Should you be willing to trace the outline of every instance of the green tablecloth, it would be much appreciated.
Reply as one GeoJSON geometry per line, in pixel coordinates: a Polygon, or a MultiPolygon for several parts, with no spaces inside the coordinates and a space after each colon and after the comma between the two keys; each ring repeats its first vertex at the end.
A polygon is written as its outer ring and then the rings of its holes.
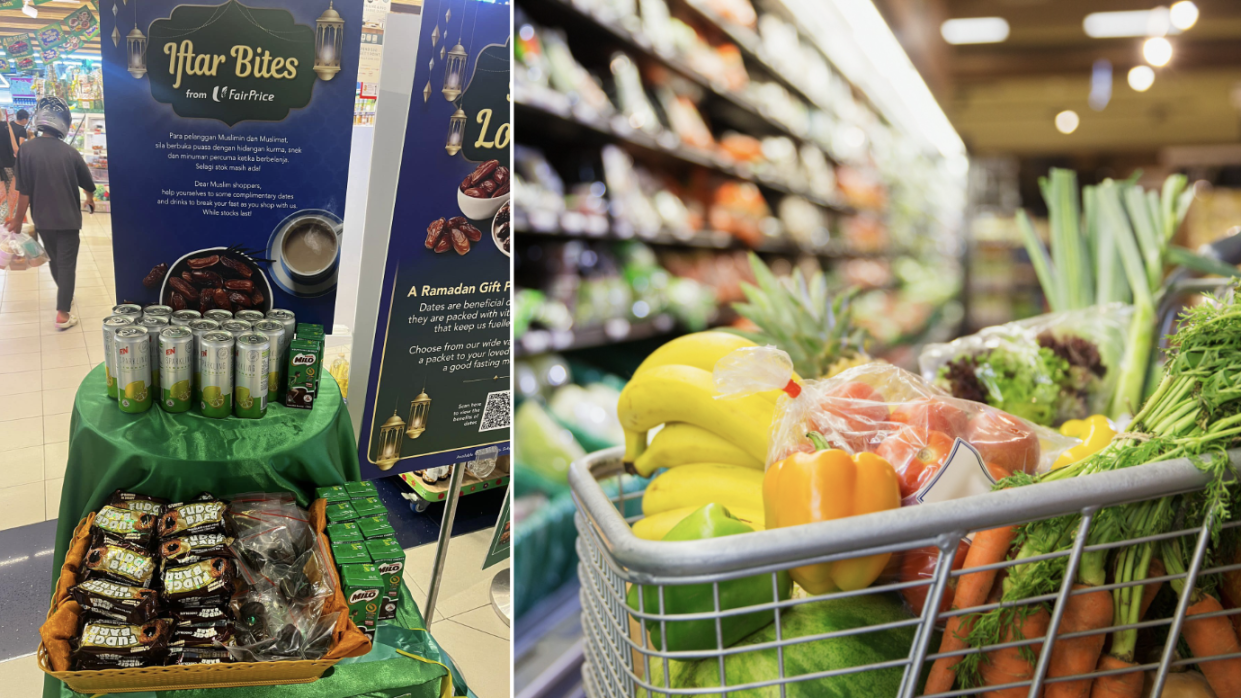
{"type": "MultiPolygon", "coordinates": [[[[102,364],[87,375],[78,390],[71,419],[68,460],[60,502],[52,582],[57,578],[75,526],[87,513],[97,510],[116,488],[181,501],[206,490],[224,499],[247,492],[292,491],[304,507],[313,499],[314,488],[360,479],[357,449],[346,407],[334,378],[325,374],[314,410],[295,410],[272,404],[263,420],[207,419],[195,410],[172,416],[156,406],[142,415],[124,414],[106,394],[102,364]]],[[[365,657],[345,660],[317,683],[283,687],[162,692],[167,698],[278,698],[290,697],[323,698],[439,696],[441,679],[452,665],[423,628],[422,616],[405,588],[396,623],[382,629],[376,648],[365,657]],[[430,661],[416,660],[396,652],[397,648],[430,661]]],[[[48,675],[43,698],[79,696],[48,675]]],[[[458,675],[456,694],[467,693],[458,675]]]]}

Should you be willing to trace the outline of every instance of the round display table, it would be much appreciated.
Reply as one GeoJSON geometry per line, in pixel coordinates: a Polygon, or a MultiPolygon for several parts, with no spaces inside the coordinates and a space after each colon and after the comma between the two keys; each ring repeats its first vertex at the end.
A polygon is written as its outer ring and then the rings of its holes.
{"type": "MultiPolygon", "coordinates": [[[[76,524],[89,512],[98,510],[114,490],[123,489],[182,502],[205,491],[226,499],[248,492],[294,492],[302,506],[309,506],[316,487],[342,484],[360,479],[357,448],[347,410],[335,379],[325,374],[313,410],[292,409],[270,403],[264,419],[206,418],[196,409],[177,414],[165,413],[157,404],[143,414],[125,414],[107,394],[102,364],[89,373],[79,387],[72,412],[68,459],[60,503],[53,568],[54,584],[76,524]]],[[[403,587],[397,620],[384,623],[374,650],[363,657],[343,661],[315,683],[293,686],[160,692],[160,698],[259,698],[276,697],[341,698],[408,687],[410,696],[440,697],[453,666],[425,629],[416,604],[403,587]]],[[[45,679],[44,698],[79,696],[49,675],[45,679]]],[[[466,695],[458,677],[455,695],[466,695]]],[[[121,694],[149,698],[157,694],[121,694]]]]}

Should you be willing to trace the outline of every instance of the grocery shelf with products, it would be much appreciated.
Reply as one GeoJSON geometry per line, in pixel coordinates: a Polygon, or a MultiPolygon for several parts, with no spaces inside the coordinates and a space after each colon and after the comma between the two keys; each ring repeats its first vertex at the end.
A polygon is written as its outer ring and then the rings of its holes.
{"type": "Polygon", "coordinates": [[[86,113],[78,117],[78,127],[70,142],[82,154],[89,168],[96,184],[95,203],[97,212],[111,212],[110,182],[108,172],[107,132],[104,113],[86,113]]]}

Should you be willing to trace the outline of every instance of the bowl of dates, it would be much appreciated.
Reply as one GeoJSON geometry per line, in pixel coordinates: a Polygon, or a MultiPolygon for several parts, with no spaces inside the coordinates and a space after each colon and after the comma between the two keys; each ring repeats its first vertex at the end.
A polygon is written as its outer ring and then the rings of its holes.
{"type": "Polygon", "coordinates": [[[188,309],[202,311],[219,308],[233,312],[243,309],[254,309],[265,313],[273,307],[271,286],[265,274],[251,257],[232,248],[216,247],[192,252],[180,258],[169,268],[160,288],[160,302],[175,309],[188,309]]]}
{"type": "Polygon", "coordinates": [[[480,164],[462,180],[458,189],[458,204],[465,217],[474,220],[490,220],[510,198],[510,170],[495,160],[489,160],[480,164]]]}

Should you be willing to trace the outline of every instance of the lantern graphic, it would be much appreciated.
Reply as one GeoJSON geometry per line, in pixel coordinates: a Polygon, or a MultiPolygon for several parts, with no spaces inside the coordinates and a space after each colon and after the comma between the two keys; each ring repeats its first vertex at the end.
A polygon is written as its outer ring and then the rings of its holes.
{"type": "Polygon", "coordinates": [[[461,95],[468,53],[459,41],[446,54],[445,80],[442,93],[447,101],[454,102],[461,95]]]}
{"type": "Polygon", "coordinates": [[[450,118],[450,125],[446,145],[446,150],[450,156],[454,156],[461,150],[466,122],[466,114],[459,106],[450,118]]]}
{"type": "Polygon", "coordinates": [[[411,438],[416,439],[425,431],[431,403],[431,398],[426,394],[424,385],[423,391],[411,402],[408,424],[408,428],[405,433],[411,438]]]}
{"type": "Polygon", "coordinates": [[[147,71],[146,60],[147,38],[136,26],[126,37],[128,56],[128,71],[134,78],[139,79],[143,77],[147,71]]]}
{"type": "Polygon", "coordinates": [[[316,43],[315,60],[313,69],[321,80],[329,81],[340,71],[340,58],[342,50],[344,20],[334,9],[330,1],[329,8],[316,20],[316,43]]]}
{"type": "Polygon", "coordinates": [[[403,443],[405,422],[399,417],[395,408],[392,417],[383,424],[380,428],[379,456],[376,463],[380,470],[388,470],[399,460],[401,448],[403,443]]]}

